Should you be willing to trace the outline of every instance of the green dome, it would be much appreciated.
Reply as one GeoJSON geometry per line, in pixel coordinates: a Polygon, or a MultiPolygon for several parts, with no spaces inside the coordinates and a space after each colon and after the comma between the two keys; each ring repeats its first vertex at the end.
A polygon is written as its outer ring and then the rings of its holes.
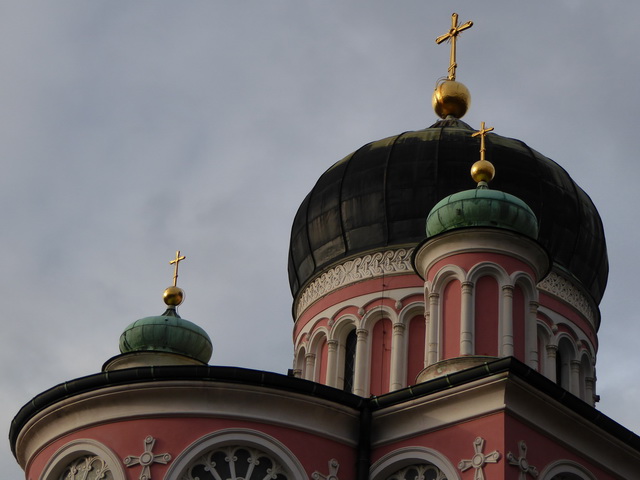
{"type": "Polygon", "coordinates": [[[212,353],[212,343],[207,333],[201,328],[193,323],[178,316],[174,309],[169,308],[163,315],[147,317],[138,320],[129,325],[120,336],[120,349],[121,353],[139,352],[148,351],[173,353],[186,356],[206,363],[210,360],[212,353]]]}
{"type": "Polygon", "coordinates": [[[526,203],[513,195],[503,192],[486,188],[477,188],[460,192],[447,196],[435,205],[427,217],[426,228],[427,238],[453,229],[468,227],[495,227],[515,231],[536,240],[539,232],[536,216],[526,203]]]}

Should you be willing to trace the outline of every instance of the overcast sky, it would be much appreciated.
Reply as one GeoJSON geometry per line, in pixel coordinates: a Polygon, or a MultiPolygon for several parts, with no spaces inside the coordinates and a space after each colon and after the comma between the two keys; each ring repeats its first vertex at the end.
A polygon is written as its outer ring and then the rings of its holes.
{"type": "MultiPolygon", "coordinates": [[[[163,313],[162,293],[173,277],[168,262],[179,248],[188,258],[181,264],[179,284],[188,293],[179,313],[208,331],[215,347],[211,364],[240,366],[286,373],[292,362],[291,303],[286,270],[290,228],[295,211],[320,174],[336,161],[369,141],[431,125],[436,119],[429,101],[437,78],[446,75],[450,48],[433,40],[448,30],[452,11],[475,24],[459,38],[457,78],[469,87],[473,100],[465,121],[475,127],[483,120],[500,135],[517,138],[561,164],[594,201],[604,221],[611,264],[608,289],[601,306],[602,322],[597,363],[599,409],[630,429],[640,432],[637,410],[640,325],[637,316],[640,160],[637,147],[640,73],[640,1],[541,0],[536,2],[283,0],[225,1],[1,0],[0,5],[0,185],[4,312],[2,324],[0,420],[6,431],[19,408],[37,394],[57,383],[100,371],[103,362],[118,353],[119,334],[135,319],[163,313]]],[[[0,450],[2,479],[23,479],[6,442],[0,450]]]]}

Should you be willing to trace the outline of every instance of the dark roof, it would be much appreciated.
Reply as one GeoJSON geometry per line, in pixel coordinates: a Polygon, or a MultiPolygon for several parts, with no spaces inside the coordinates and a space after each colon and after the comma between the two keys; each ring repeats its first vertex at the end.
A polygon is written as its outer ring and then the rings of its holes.
{"type": "MultiPolygon", "coordinates": [[[[292,226],[288,266],[291,291],[295,297],[305,284],[327,267],[355,254],[387,247],[416,245],[425,238],[425,220],[432,207],[444,197],[476,186],[469,174],[471,166],[479,157],[479,139],[471,137],[472,127],[459,120],[443,120],[424,130],[408,132],[367,144],[335,164],[322,175],[300,206],[292,226]]],[[[608,278],[608,261],[604,231],[600,217],[591,199],[558,164],[519,141],[492,134],[486,136],[487,159],[495,165],[497,174],[490,187],[519,197],[527,203],[537,216],[539,225],[539,242],[551,255],[553,261],[566,269],[579,280],[597,303],[601,300],[608,278]]]]}
{"type": "MultiPolygon", "coordinates": [[[[563,405],[634,449],[640,452],[640,437],[512,356],[500,359],[376,397],[366,399],[325,385],[285,375],[236,367],[216,366],[177,366],[139,367],[95,374],[60,384],[36,396],[20,410],[11,423],[9,438],[12,451],[15,455],[16,441],[21,430],[34,415],[50,406],[69,397],[111,386],[162,381],[202,381],[244,384],[287,391],[321,398],[337,404],[350,407],[361,412],[361,421],[370,421],[370,412],[399,404],[498,374],[505,373],[516,376],[537,390],[563,405]]],[[[363,424],[364,431],[368,431],[368,426],[363,424]]]]}

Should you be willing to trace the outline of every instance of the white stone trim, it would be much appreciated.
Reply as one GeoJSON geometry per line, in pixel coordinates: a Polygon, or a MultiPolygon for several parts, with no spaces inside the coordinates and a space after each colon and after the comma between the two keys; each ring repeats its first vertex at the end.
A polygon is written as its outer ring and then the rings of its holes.
{"type": "Polygon", "coordinates": [[[597,480],[597,477],[590,472],[583,466],[571,460],[558,460],[546,466],[539,476],[539,480],[552,480],[556,475],[561,474],[570,473],[579,477],[585,480],[597,480]]]}
{"type": "Polygon", "coordinates": [[[309,479],[301,463],[285,445],[271,436],[256,430],[241,428],[229,428],[206,435],[198,439],[181,452],[167,471],[164,480],[176,480],[184,469],[188,467],[190,463],[209,450],[213,448],[221,447],[226,445],[254,447],[274,457],[285,466],[291,479],[300,480],[309,479]]]}
{"type": "Polygon", "coordinates": [[[300,294],[297,298],[295,309],[296,317],[300,316],[310,305],[323,296],[335,290],[360,281],[391,274],[414,273],[411,261],[414,248],[401,248],[372,253],[350,259],[327,270],[309,284],[300,294]]]}
{"type": "Polygon", "coordinates": [[[589,321],[592,326],[596,327],[596,314],[587,297],[574,285],[570,281],[554,272],[550,272],[542,281],[538,283],[538,289],[562,300],[570,305],[583,315],[589,321]]]}
{"type": "Polygon", "coordinates": [[[47,462],[39,479],[42,480],[58,480],[64,468],[73,460],[86,455],[95,455],[106,461],[109,466],[115,480],[125,480],[126,476],[120,460],[116,454],[102,443],[92,439],[78,439],[68,443],[56,451],[47,462]]]}
{"type": "Polygon", "coordinates": [[[402,468],[413,464],[428,463],[433,465],[440,469],[446,476],[447,480],[459,480],[460,477],[451,462],[443,455],[435,450],[429,448],[417,446],[404,447],[388,453],[382,457],[371,466],[370,471],[370,480],[384,480],[390,475],[402,468]]]}
{"type": "Polygon", "coordinates": [[[16,456],[20,465],[26,465],[36,453],[50,443],[69,434],[92,426],[138,418],[186,417],[220,418],[267,423],[306,432],[353,446],[358,442],[354,436],[359,415],[355,409],[313,396],[294,393],[276,388],[230,383],[193,380],[173,380],[120,385],[97,389],[63,399],[33,415],[20,431],[16,444],[16,456]],[[330,423],[324,421],[328,409],[336,420],[330,423]]]}

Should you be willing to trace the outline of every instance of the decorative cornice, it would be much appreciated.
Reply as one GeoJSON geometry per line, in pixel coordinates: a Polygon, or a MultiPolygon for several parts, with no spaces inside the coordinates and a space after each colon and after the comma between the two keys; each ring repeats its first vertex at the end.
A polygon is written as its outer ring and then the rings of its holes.
{"type": "Polygon", "coordinates": [[[596,325],[596,315],[587,297],[575,286],[565,278],[554,272],[550,272],[537,286],[539,290],[546,292],[567,302],[586,317],[592,325],[596,325]]]}
{"type": "Polygon", "coordinates": [[[310,305],[323,296],[337,289],[363,280],[375,278],[390,274],[409,273],[413,272],[411,260],[414,248],[401,248],[401,249],[381,251],[353,258],[345,262],[330,268],[310,283],[299,295],[296,304],[296,314],[297,318],[310,305]]]}

